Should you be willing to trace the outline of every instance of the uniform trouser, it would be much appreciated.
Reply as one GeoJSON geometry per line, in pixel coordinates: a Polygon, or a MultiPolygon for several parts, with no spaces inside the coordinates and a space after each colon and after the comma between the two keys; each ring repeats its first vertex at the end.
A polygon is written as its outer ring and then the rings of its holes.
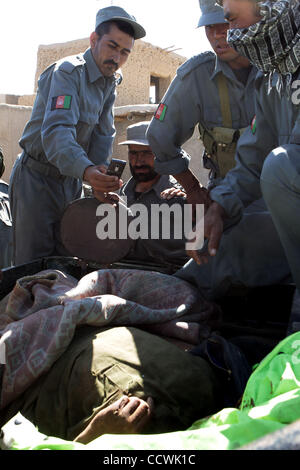
{"type": "Polygon", "coordinates": [[[190,260],[185,266],[175,273],[175,275],[196,285],[207,299],[216,300],[226,294],[231,287],[242,286],[249,288],[253,287],[292,282],[289,265],[273,222],[263,200],[261,198],[246,209],[239,223],[224,232],[216,256],[209,258],[208,264],[197,265],[194,260],[190,260]]]}
{"type": "Polygon", "coordinates": [[[66,251],[61,243],[59,230],[60,226],[60,220],[67,204],[73,200],[81,197],[82,186],[80,181],[69,177],[59,179],[51,176],[46,176],[35,170],[28,168],[22,161],[22,156],[17,159],[11,175],[9,192],[13,226],[13,260],[14,264],[22,264],[38,258],[56,255],[67,255],[66,251]]]}
{"type": "Polygon", "coordinates": [[[204,417],[218,410],[220,405],[219,399],[220,385],[210,365],[203,359],[182,351],[176,346],[163,339],[142,330],[132,327],[119,327],[102,329],[86,326],[78,329],[69,347],[47,373],[25,392],[22,397],[14,402],[8,411],[11,416],[19,410],[22,414],[38,426],[40,432],[50,435],[72,440],[84,429],[95,414],[118,399],[124,394],[145,398],[151,396],[154,401],[154,415],[144,432],[151,433],[167,432],[186,428],[199,418],[204,417]]]}
{"type": "Polygon", "coordinates": [[[261,176],[261,184],[262,192],[271,214],[286,254],[290,267],[294,281],[298,289],[300,288],[300,145],[289,145],[278,148],[271,152],[265,160],[261,176]]]}

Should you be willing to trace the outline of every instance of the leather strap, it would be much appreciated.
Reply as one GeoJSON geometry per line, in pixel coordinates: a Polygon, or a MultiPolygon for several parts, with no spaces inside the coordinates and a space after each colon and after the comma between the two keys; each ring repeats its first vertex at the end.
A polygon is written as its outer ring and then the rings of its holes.
{"type": "Polygon", "coordinates": [[[232,119],[230,107],[230,103],[228,86],[226,77],[222,74],[224,73],[219,73],[217,76],[217,80],[219,92],[220,101],[223,124],[223,127],[228,128],[232,128],[232,119]]]}

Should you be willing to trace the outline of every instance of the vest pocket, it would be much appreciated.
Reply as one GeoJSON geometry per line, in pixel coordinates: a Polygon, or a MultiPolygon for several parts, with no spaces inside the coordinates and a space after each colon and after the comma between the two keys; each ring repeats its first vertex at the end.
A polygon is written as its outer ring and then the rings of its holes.
{"type": "Polygon", "coordinates": [[[142,379],[136,371],[136,375],[131,371],[126,369],[119,364],[115,364],[103,371],[100,371],[97,373],[98,379],[102,381],[104,389],[105,395],[105,400],[110,400],[113,396],[122,394],[130,396],[136,395],[137,392],[143,392],[142,379]]]}

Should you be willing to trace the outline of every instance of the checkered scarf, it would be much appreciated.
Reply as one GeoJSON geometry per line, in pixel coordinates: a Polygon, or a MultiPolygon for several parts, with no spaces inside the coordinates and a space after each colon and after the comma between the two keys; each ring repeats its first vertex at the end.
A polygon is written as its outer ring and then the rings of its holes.
{"type": "Polygon", "coordinates": [[[258,2],[262,19],[258,23],[254,24],[247,28],[234,29],[228,30],[228,43],[241,54],[245,56],[264,73],[269,75],[269,91],[271,88],[273,73],[278,72],[277,88],[279,92],[285,84],[289,90],[293,73],[300,67],[300,0],[267,0],[258,2]]]}

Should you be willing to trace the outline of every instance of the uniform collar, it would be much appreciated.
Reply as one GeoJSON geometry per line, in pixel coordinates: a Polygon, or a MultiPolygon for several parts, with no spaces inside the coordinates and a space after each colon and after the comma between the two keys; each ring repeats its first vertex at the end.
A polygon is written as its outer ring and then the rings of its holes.
{"type": "Polygon", "coordinates": [[[230,66],[225,62],[219,59],[219,58],[216,54],[215,63],[215,67],[212,73],[211,78],[212,79],[214,79],[218,73],[222,72],[224,75],[231,79],[235,79],[234,73],[233,72],[230,66]]]}
{"type": "MultiPolygon", "coordinates": [[[[214,79],[218,73],[222,72],[226,77],[230,79],[239,83],[240,83],[237,79],[233,71],[229,65],[225,62],[219,59],[219,58],[216,54],[215,67],[211,75],[211,79],[214,79]]],[[[257,73],[257,71],[256,67],[252,65],[251,70],[249,74],[248,81],[254,79],[257,73]]]]}
{"type": "Polygon", "coordinates": [[[114,76],[108,78],[103,75],[99,69],[93,57],[92,53],[91,48],[88,48],[83,55],[84,58],[86,62],[89,78],[90,82],[92,83],[96,81],[101,78],[105,81],[105,80],[109,81],[113,81],[112,82],[116,80],[116,74],[114,74],[114,76]]]}
{"type": "MultiPolygon", "coordinates": [[[[151,191],[155,191],[156,195],[160,198],[160,193],[167,188],[172,186],[169,175],[161,175],[161,176],[157,182],[150,188],[146,191],[141,194],[146,194],[150,192],[151,191]]],[[[123,186],[121,190],[121,194],[126,196],[127,195],[129,200],[131,200],[131,196],[133,196],[135,191],[136,183],[136,182],[132,176],[127,183],[123,186]]]]}

